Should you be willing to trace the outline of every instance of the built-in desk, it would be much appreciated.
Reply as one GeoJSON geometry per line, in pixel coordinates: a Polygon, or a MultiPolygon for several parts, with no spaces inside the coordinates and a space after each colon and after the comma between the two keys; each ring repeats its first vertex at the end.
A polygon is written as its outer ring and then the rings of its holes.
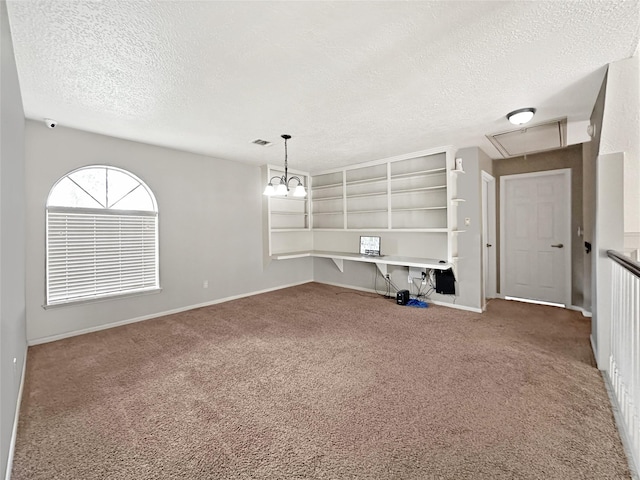
{"type": "Polygon", "coordinates": [[[344,260],[370,263],[374,263],[383,276],[387,274],[387,266],[392,265],[432,269],[445,270],[451,267],[450,263],[442,263],[437,259],[385,255],[380,257],[374,257],[366,256],[356,253],[335,252],[327,251],[305,251],[275,254],[271,258],[275,260],[281,260],[305,257],[331,258],[341,272],[345,271],[343,265],[344,260]]]}

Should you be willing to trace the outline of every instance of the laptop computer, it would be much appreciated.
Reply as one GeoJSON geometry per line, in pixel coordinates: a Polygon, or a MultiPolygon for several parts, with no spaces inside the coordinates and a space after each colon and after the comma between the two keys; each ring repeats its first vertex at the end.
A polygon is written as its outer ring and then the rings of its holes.
{"type": "Polygon", "coordinates": [[[380,252],[381,238],[380,236],[360,236],[359,254],[365,256],[378,257],[382,256],[380,252]]]}

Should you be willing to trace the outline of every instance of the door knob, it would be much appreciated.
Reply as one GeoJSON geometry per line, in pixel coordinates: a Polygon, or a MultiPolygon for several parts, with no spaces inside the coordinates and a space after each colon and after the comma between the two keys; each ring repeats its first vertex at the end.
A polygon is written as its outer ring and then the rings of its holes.
{"type": "Polygon", "coordinates": [[[557,244],[551,245],[551,247],[556,248],[563,248],[563,244],[561,243],[557,244]]]}
{"type": "Polygon", "coordinates": [[[492,244],[487,243],[486,246],[487,247],[492,247],[492,244]]]}

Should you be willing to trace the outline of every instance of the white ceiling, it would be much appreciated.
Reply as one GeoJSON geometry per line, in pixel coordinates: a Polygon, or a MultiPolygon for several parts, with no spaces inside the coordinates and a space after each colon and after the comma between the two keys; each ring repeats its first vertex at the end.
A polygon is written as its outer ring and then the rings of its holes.
{"type": "Polygon", "coordinates": [[[315,171],[447,145],[479,146],[495,159],[501,157],[484,135],[510,129],[505,113],[528,105],[539,109],[533,123],[567,116],[570,126],[589,118],[607,63],[632,56],[639,45],[639,1],[474,1],[300,2],[76,0],[70,1],[8,1],[8,8],[25,112],[30,119],[53,118],[64,126],[255,164],[283,163],[282,132],[293,136],[289,143],[290,168],[315,171]],[[263,148],[250,142],[261,137],[277,145],[263,148]]]}

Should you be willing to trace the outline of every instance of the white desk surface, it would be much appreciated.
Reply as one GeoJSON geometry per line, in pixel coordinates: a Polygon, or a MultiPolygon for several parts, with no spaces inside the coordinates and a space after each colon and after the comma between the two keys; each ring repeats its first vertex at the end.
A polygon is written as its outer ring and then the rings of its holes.
{"type": "Polygon", "coordinates": [[[305,257],[329,258],[339,260],[345,260],[379,264],[404,266],[435,269],[447,269],[451,267],[451,263],[446,262],[441,264],[439,259],[385,255],[378,257],[365,256],[358,253],[319,251],[311,250],[309,251],[291,252],[272,255],[272,259],[281,260],[305,257]]]}

